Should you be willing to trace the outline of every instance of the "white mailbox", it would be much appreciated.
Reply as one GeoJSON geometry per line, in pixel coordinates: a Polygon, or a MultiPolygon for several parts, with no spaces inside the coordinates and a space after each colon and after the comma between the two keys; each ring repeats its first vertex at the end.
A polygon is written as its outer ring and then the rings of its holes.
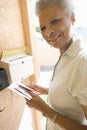
{"type": "Polygon", "coordinates": [[[9,82],[9,84],[13,82],[18,82],[22,81],[26,78],[34,73],[33,63],[32,60],[32,56],[30,56],[26,54],[20,54],[18,55],[11,56],[4,58],[2,58],[0,62],[0,66],[6,70],[9,82]]]}

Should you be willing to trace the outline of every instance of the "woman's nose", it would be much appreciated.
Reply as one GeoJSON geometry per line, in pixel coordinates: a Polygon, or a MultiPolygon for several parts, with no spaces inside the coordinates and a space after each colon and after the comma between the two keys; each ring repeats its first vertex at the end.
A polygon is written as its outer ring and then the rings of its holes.
{"type": "Polygon", "coordinates": [[[46,26],[45,34],[46,36],[50,36],[52,32],[53,34],[54,31],[52,27],[48,26],[47,28],[46,26]]]}

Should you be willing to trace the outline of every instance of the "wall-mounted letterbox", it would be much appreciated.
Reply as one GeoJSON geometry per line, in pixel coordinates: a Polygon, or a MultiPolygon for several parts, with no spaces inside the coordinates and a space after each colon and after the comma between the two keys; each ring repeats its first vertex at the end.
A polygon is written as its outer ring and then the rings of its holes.
{"type": "Polygon", "coordinates": [[[29,76],[33,74],[34,72],[33,64],[32,60],[32,56],[30,56],[26,54],[19,54],[21,55],[17,55],[6,57],[7,58],[2,58],[0,62],[0,66],[6,70],[9,82],[9,84],[13,82],[20,82],[27,78],[29,76]]]}

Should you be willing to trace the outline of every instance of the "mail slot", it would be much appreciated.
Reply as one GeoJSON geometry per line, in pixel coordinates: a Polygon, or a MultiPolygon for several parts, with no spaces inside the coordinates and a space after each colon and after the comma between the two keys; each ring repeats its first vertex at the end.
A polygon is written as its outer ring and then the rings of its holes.
{"type": "Polygon", "coordinates": [[[5,88],[9,86],[9,84],[7,74],[5,69],[4,68],[0,68],[0,91],[5,88]]]}
{"type": "Polygon", "coordinates": [[[5,70],[6,70],[9,82],[9,84],[13,82],[18,82],[22,81],[28,77],[29,76],[33,74],[34,72],[32,58],[33,57],[25,54],[21,54],[19,55],[18,55],[7,57],[3,59],[0,61],[1,63],[0,62],[1,67],[5,68],[5,70]]]}

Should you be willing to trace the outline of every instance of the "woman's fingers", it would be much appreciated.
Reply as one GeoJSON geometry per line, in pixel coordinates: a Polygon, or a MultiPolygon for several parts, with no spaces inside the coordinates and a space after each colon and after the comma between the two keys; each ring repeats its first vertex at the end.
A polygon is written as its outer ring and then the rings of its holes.
{"type": "Polygon", "coordinates": [[[32,98],[34,98],[38,95],[36,94],[31,91],[27,92],[30,94],[32,98]]]}

